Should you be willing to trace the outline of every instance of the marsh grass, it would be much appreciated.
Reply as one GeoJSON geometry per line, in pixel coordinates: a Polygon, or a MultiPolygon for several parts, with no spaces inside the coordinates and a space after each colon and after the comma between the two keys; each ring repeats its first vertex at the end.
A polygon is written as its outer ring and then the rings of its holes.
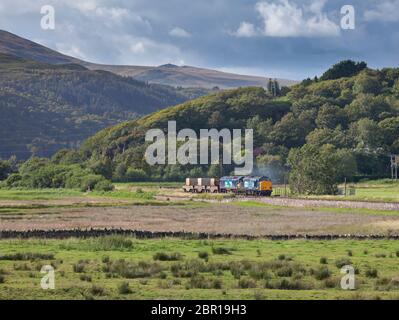
{"type": "Polygon", "coordinates": [[[27,253],[16,253],[12,254],[0,255],[0,260],[23,261],[27,261],[44,260],[50,260],[54,259],[54,254],[53,254],[29,252],[27,253]]]}
{"type": "Polygon", "coordinates": [[[123,245],[102,245],[103,251],[87,251],[95,245],[98,249],[97,239],[40,240],[36,239],[24,240],[0,240],[0,251],[7,255],[48,252],[57,252],[55,261],[58,289],[49,293],[35,290],[25,284],[37,284],[41,277],[40,269],[43,264],[49,264],[49,260],[0,260],[0,271],[4,284],[0,284],[0,299],[34,298],[111,299],[230,299],[253,299],[255,295],[272,299],[291,299],[295,298],[324,299],[349,299],[352,293],[340,289],[341,272],[335,267],[334,262],[348,264],[348,256],[342,255],[349,246],[354,252],[362,252],[367,248],[369,255],[355,254],[350,258],[359,271],[357,291],[366,299],[378,296],[383,299],[398,297],[399,283],[397,271],[396,242],[388,240],[374,241],[339,240],[335,241],[313,241],[297,240],[291,241],[247,240],[211,240],[156,239],[142,240],[125,237],[133,243],[133,248],[127,248],[123,245]],[[234,254],[228,255],[209,254],[207,259],[200,259],[199,252],[209,252],[213,248],[234,248],[234,254]],[[180,260],[153,260],[154,254],[161,252],[170,255],[177,251],[182,255],[180,260]],[[382,260],[374,255],[382,251],[392,253],[392,257],[382,260]],[[369,277],[368,269],[378,269],[378,278],[369,277]],[[320,263],[320,256],[331,262],[329,266],[320,263]],[[122,288],[122,283],[128,284],[130,291],[122,288]],[[260,247],[263,253],[260,257],[256,252],[260,247]],[[74,272],[73,265],[78,265],[76,270],[81,272],[74,272]],[[64,243],[73,244],[61,248],[64,243]]]}

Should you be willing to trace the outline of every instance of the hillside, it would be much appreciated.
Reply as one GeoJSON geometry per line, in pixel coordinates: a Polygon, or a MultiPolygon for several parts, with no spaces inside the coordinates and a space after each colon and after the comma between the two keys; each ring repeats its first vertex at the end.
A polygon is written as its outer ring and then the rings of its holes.
{"type": "MultiPolygon", "coordinates": [[[[86,141],[80,151],[70,151],[99,173],[116,180],[124,178],[129,180],[129,170],[141,178],[177,180],[187,175],[218,175],[218,168],[214,166],[182,166],[178,165],[149,167],[142,158],[145,150],[144,135],[148,128],[166,128],[168,120],[176,120],[179,128],[191,128],[197,131],[201,128],[254,128],[257,173],[272,175],[278,181],[286,167],[287,160],[291,167],[297,167],[302,158],[329,155],[339,157],[343,164],[341,172],[326,173],[326,179],[342,179],[346,176],[369,177],[385,177],[390,174],[389,154],[399,152],[399,69],[384,69],[380,71],[366,69],[352,76],[322,81],[306,81],[293,87],[287,96],[274,100],[262,88],[243,88],[224,92],[205,97],[154,113],[138,120],[130,121],[102,131],[86,141]]],[[[302,163],[312,169],[316,165],[323,163],[332,170],[337,170],[336,158],[329,158],[319,162],[310,160],[310,164],[302,163]]],[[[229,174],[231,168],[225,166],[224,172],[229,174]]]]}
{"type": "MultiPolygon", "coordinates": [[[[80,60],[73,57],[67,56],[38,44],[10,33],[6,31],[0,30],[0,53],[10,54],[22,58],[53,64],[63,64],[72,63],[79,64],[91,70],[99,70],[108,71],[119,75],[132,77],[138,80],[151,83],[167,85],[186,88],[191,87],[197,87],[209,89],[217,86],[222,89],[229,88],[234,88],[246,86],[266,86],[268,81],[267,77],[261,77],[241,75],[188,66],[177,66],[168,64],[160,66],[140,66],[108,65],[98,64],[80,60]]],[[[297,83],[294,81],[283,79],[279,79],[280,84],[286,86],[297,83]]]]}
{"type": "Polygon", "coordinates": [[[29,60],[32,60],[52,64],[60,64],[77,63],[79,64],[83,62],[78,59],[64,55],[56,51],[50,49],[46,47],[13,34],[3,30],[0,30],[0,53],[11,55],[29,60]]]}
{"type": "MultiPolygon", "coordinates": [[[[273,100],[263,88],[249,87],[226,91],[193,100],[180,105],[162,110],[140,119],[126,122],[111,128],[107,128],[86,141],[78,152],[82,161],[88,161],[89,165],[99,169],[98,173],[103,174],[108,177],[115,176],[121,168],[131,168],[143,170],[154,179],[160,179],[164,178],[173,180],[181,177],[191,170],[196,171],[199,176],[202,168],[195,166],[166,166],[148,167],[143,158],[145,150],[144,137],[147,130],[151,128],[166,128],[168,121],[173,120],[177,121],[177,129],[190,128],[198,132],[204,128],[246,128],[248,120],[255,117],[259,117],[277,122],[290,110],[290,102],[273,100]]],[[[206,165],[203,170],[209,170],[206,165]]],[[[212,170],[218,170],[216,165],[212,170]]]]}
{"type": "Polygon", "coordinates": [[[1,112],[0,123],[0,158],[6,158],[12,155],[16,155],[20,158],[26,158],[33,154],[43,156],[50,156],[61,148],[78,146],[81,142],[103,128],[182,102],[189,98],[170,87],[152,84],[148,84],[103,71],[91,71],[78,64],[55,65],[18,58],[10,55],[0,54],[0,108],[1,112]]]}

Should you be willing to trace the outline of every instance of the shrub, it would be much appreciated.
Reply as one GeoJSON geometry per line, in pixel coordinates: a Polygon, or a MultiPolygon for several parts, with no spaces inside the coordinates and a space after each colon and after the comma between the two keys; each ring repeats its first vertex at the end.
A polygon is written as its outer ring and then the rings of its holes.
{"type": "Polygon", "coordinates": [[[80,280],[82,281],[91,282],[92,280],[91,276],[85,274],[81,274],[83,275],[80,275],[80,280]]]}
{"type": "Polygon", "coordinates": [[[314,277],[318,280],[323,280],[328,278],[332,275],[327,267],[322,267],[314,271],[314,277]]]}
{"type": "Polygon", "coordinates": [[[141,261],[142,262],[136,263],[128,262],[122,259],[114,261],[108,263],[103,267],[103,271],[112,275],[118,275],[124,278],[130,279],[139,278],[143,278],[152,276],[162,271],[162,267],[155,263],[149,263],[141,261]]]}
{"type": "Polygon", "coordinates": [[[240,279],[241,276],[245,274],[244,268],[242,264],[238,262],[231,262],[230,265],[230,271],[234,278],[236,279],[240,279]]]}
{"type": "Polygon", "coordinates": [[[213,279],[212,284],[212,288],[215,289],[222,289],[223,285],[223,284],[222,280],[217,278],[218,279],[213,279]]]}
{"type": "Polygon", "coordinates": [[[261,280],[261,279],[265,280],[269,280],[272,277],[269,271],[269,266],[265,264],[259,263],[252,265],[249,271],[249,276],[257,280],[261,280]]]}
{"type": "Polygon", "coordinates": [[[205,277],[201,275],[195,275],[190,278],[189,286],[190,288],[205,289],[221,289],[222,287],[222,281],[219,279],[210,279],[205,277]]]}
{"type": "Polygon", "coordinates": [[[277,270],[277,275],[280,277],[291,277],[293,273],[293,269],[289,266],[283,266],[283,267],[277,270]]]}
{"type": "Polygon", "coordinates": [[[54,255],[52,254],[32,253],[14,253],[16,254],[12,254],[2,255],[0,256],[0,260],[22,261],[26,261],[43,260],[50,260],[54,259],[54,255]]]}
{"type": "Polygon", "coordinates": [[[328,264],[328,262],[326,257],[321,257],[320,260],[320,264],[328,264]]]}
{"type": "Polygon", "coordinates": [[[353,254],[352,250],[347,250],[347,255],[349,256],[353,256],[353,254]]]}
{"type": "Polygon", "coordinates": [[[118,290],[119,294],[124,295],[132,293],[132,291],[128,282],[123,282],[118,285],[118,290]]]}
{"type": "Polygon", "coordinates": [[[378,276],[378,270],[374,268],[370,268],[368,269],[367,269],[365,273],[366,277],[373,278],[377,278],[378,276]]]}
{"type": "Polygon", "coordinates": [[[265,287],[269,289],[290,290],[308,290],[312,289],[312,285],[308,284],[305,284],[303,281],[297,280],[281,279],[283,280],[272,281],[268,281],[265,283],[265,287]]]}
{"type": "Polygon", "coordinates": [[[77,262],[79,263],[73,265],[73,271],[76,273],[84,273],[86,268],[86,263],[82,261],[77,262]]]}
{"type": "Polygon", "coordinates": [[[14,264],[13,268],[15,269],[13,270],[20,271],[28,271],[32,270],[31,266],[26,263],[22,263],[24,264],[14,264]]]}
{"type": "Polygon", "coordinates": [[[182,255],[181,254],[177,252],[170,254],[168,254],[164,252],[157,252],[153,257],[153,259],[157,261],[157,260],[162,261],[177,261],[182,259],[182,255]]]}
{"type": "Polygon", "coordinates": [[[102,258],[102,262],[105,263],[111,262],[110,261],[110,257],[108,256],[103,256],[102,258]]]}
{"type": "Polygon", "coordinates": [[[222,247],[212,247],[212,253],[216,255],[230,255],[232,254],[230,249],[222,247]]]}
{"type": "Polygon", "coordinates": [[[199,252],[198,254],[199,258],[207,261],[209,257],[209,256],[208,252],[202,251],[204,252],[199,252]]]}
{"type": "Polygon", "coordinates": [[[399,257],[399,250],[397,250],[396,253],[396,257],[399,257]]]}
{"type": "Polygon", "coordinates": [[[238,282],[238,287],[242,289],[255,288],[256,288],[256,281],[252,280],[254,279],[246,278],[241,278],[238,282]]]}
{"type": "Polygon", "coordinates": [[[340,269],[344,266],[347,265],[352,265],[352,261],[350,259],[346,258],[339,258],[341,259],[337,259],[335,262],[336,267],[340,269]]]}
{"type": "Polygon", "coordinates": [[[379,258],[386,258],[386,254],[384,253],[378,253],[374,255],[376,256],[374,257],[379,258]]]}
{"type": "Polygon", "coordinates": [[[187,261],[184,263],[176,263],[172,265],[170,269],[174,277],[181,277],[186,278],[193,277],[199,273],[201,272],[210,271],[212,270],[210,265],[207,269],[203,261],[199,260],[190,260],[192,261],[187,261]]]}
{"type": "Polygon", "coordinates": [[[95,184],[94,190],[97,191],[101,191],[106,192],[113,191],[114,189],[114,185],[109,181],[104,179],[104,180],[99,181],[97,184],[95,184]]]}
{"type": "Polygon", "coordinates": [[[102,287],[97,285],[93,285],[90,290],[90,294],[92,294],[94,296],[101,296],[105,295],[105,289],[102,287]]]}
{"type": "Polygon", "coordinates": [[[86,191],[93,191],[98,183],[102,182],[106,179],[100,175],[90,174],[91,175],[84,176],[81,181],[80,187],[81,191],[85,192],[86,191]]]}
{"type": "Polygon", "coordinates": [[[5,282],[5,278],[3,274],[0,274],[0,284],[3,284],[5,282]]]}
{"type": "Polygon", "coordinates": [[[23,179],[22,175],[15,173],[10,175],[5,182],[5,185],[10,188],[16,187],[20,187],[21,185],[21,180],[23,179]]]}
{"type": "Polygon", "coordinates": [[[158,288],[163,289],[171,289],[173,286],[173,282],[171,281],[159,281],[158,284],[158,288]]]}
{"type": "Polygon", "coordinates": [[[340,285],[341,278],[330,278],[332,277],[325,279],[323,285],[327,288],[338,288],[340,285]]]}

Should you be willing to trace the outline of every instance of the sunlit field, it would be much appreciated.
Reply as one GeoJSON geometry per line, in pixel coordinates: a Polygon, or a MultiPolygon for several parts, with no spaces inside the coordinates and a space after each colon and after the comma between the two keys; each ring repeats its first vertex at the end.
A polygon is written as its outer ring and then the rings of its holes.
{"type": "Polygon", "coordinates": [[[399,299],[399,247],[398,242],[385,240],[371,241],[340,240],[328,241],[208,240],[191,240],[175,239],[141,240],[133,238],[113,236],[93,239],[39,240],[0,240],[0,299],[399,299]],[[340,270],[343,265],[353,265],[356,271],[355,280],[356,290],[341,290],[341,275],[340,270]],[[43,265],[52,265],[55,269],[55,290],[43,290],[39,283],[43,276],[40,272],[43,265]]]}

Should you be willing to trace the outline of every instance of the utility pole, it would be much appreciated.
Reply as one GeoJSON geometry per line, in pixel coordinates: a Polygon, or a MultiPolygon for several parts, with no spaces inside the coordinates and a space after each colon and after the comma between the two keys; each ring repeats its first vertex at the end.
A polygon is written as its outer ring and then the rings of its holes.
{"type": "Polygon", "coordinates": [[[344,194],[345,198],[347,195],[347,179],[345,176],[345,181],[344,194]]]}
{"type": "Polygon", "coordinates": [[[285,172],[284,175],[284,196],[287,197],[287,180],[285,172]]]}
{"type": "Polygon", "coordinates": [[[391,176],[392,180],[398,180],[398,171],[399,159],[399,155],[391,155],[391,176]]]}
{"type": "MultiPolygon", "coordinates": [[[[222,178],[223,174],[223,158],[224,144],[223,146],[224,140],[222,144],[220,144],[219,145],[219,179],[222,178]]],[[[219,142],[220,143],[220,139],[219,142]]]]}

